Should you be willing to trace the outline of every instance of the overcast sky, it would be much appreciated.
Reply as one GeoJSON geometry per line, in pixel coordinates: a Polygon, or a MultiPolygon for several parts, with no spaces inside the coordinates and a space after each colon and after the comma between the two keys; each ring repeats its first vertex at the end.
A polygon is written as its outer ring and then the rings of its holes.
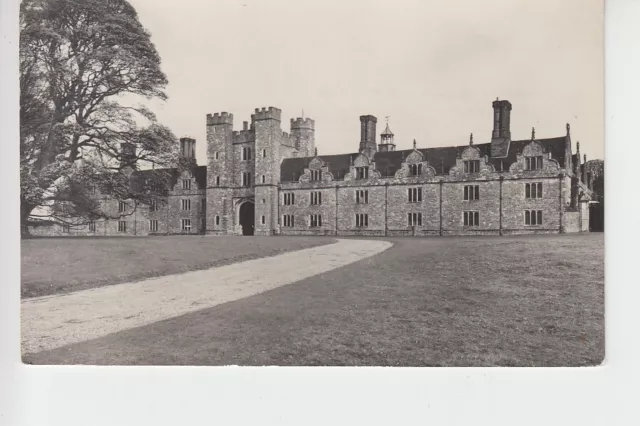
{"type": "Polygon", "coordinates": [[[564,135],[566,122],[570,122],[573,142],[579,141],[588,158],[603,158],[603,9],[602,0],[371,0],[183,0],[179,1],[131,0],[160,53],[169,82],[167,102],[153,104],[161,122],[171,127],[177,136],[191,135],[197,139],[198,163],[206,164],[206,113],[226,111],[234,114],[234,130],[239,130],[256,107],[274,106],[283,110],[282,130],[289,131],[289,119],[304,114],[316,120],[316,142],[320,155],[357,151],[360,135],[359,115],[370,114],[378,117],[377,134],[382,132],[387,115],[399,149],[411,148],[414,137],[419,147],[466,145],[472,132],[476,143],[489,142],[492,128],[492,102],[496,97],[512,101],[512,139],[528,139],[533,125],[539,138],[564,135]]]}

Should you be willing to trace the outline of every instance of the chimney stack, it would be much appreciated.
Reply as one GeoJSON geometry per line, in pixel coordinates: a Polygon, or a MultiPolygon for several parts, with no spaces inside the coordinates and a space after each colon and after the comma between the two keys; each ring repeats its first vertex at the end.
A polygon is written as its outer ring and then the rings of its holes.
{"type": "Polygon", "coordinates": [[[182,157],[186,159],[194,162],[196,161],[195,156],[195,145],[196,143],[195,139],[188,137],[184,137],[180,139],[180,152],[182,157]]]}
{"type": "Polygon", "coordinates": [[[507,100],[497,100],[493,102],[494,116],[492,139],[502,138],[506,138],[510,139],[511,136],[510,131],[510,113],[512,109],[511,103],[507,100]]]}
{"type": "Polygon", "coordinates": [[[136,146],[131,143],[121,143],[121,165],[124,169],[124,167],[130,167],[135,170],[137,161],[136,152],[136,146]]]}
{"type": "Polygon", "coordinates": [[[377,117],[370,115],[364,115],[360,116],[361,126],[361,139],[359,149],[360,153],[366,150],[372,151],[374,154],[377,150],[376,139],[376,129],[377,117]]]}
{"type": "Polygon", "coordinates": [[[494,112],[493,119],[493,127],[491,145],[491,158],[502,158],[507,157],[511,140],[510,125],[510,113],[512,109],[511,103],[507,100],[502,100],[496,99],[492,104],[494,112]]]}

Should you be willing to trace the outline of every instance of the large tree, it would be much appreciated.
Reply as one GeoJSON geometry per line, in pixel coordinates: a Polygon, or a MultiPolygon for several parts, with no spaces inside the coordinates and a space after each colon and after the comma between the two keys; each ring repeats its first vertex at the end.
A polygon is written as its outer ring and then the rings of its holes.
{"type": "Polygon", "coordinates": [[[126,0],[22,0],[20,20],[21,207],[21,223],[23,232],[28,232],[28,224],[35,219],[45,216],[60,222],[76,222],[79,217],[88,220],[108,216],[94,196],[96,188],[105,196],[127,199],[133,203],[148,202],[155,196],[151,188],[164,187],[168,176],[163,173],[145,173],[145,179],[137,185],[131,185],[131,170],[142,164],[164,167],[177,164],[178,151],[174,136],[168,128],[158,123],[154,114],[138,102],[151,99],[166,100],[167,79],[160,66],[161,61],[149,34],[141,24],[134,8],[126,0]]]}

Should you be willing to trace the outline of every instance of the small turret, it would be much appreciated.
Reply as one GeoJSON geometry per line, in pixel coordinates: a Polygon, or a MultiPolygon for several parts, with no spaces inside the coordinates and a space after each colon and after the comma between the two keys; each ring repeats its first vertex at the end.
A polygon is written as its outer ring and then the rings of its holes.
{"type": "Polygon", "coordinates": [[[386,126],[381,136],[381,142],[379,145],[378,150],[381,152],[395,151],[394,135],[390,129],[388,121],[388,116],[386,126]]]}
{"type": "Polygon", "coordinates": [[[309,118],[300,117],[290,119],[290,129],[291,137],[295,143],[295,148],[299,151],[301,156],[308,157],[313,155],[315,144],[315,121],[309,118]]]}

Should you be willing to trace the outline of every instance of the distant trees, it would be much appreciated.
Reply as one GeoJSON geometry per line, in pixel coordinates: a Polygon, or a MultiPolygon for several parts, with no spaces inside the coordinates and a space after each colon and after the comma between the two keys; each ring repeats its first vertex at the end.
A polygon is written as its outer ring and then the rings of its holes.
{"type": "Polygon", "coordinates": [[[154,113],[144,106],[133,102],[142,98],[166,100],[167,78],[160,68],[161,60],[148,34],[139,21],[135,10],[126,0],[23,0],[20,11],[20,119],[21,227],[24,233],[28,232],[27,225],[35,219],[46,217],[63,222],[79,217],[89,220],[106,216],[92,195],[95,188],[102,193],[116,198],[147,202],[153,195],[149,188],[161,186],[168,177],[161,173],[145,173],[145,181],[131,188],[127,163],[133,164],[139,161],[159,166],[174,165],[178,159],[178,150],[174,135],[168,128],[158,123],[154,113]],[[122,145],[131,144],[135,149],[123,154],[122,145]]]}

